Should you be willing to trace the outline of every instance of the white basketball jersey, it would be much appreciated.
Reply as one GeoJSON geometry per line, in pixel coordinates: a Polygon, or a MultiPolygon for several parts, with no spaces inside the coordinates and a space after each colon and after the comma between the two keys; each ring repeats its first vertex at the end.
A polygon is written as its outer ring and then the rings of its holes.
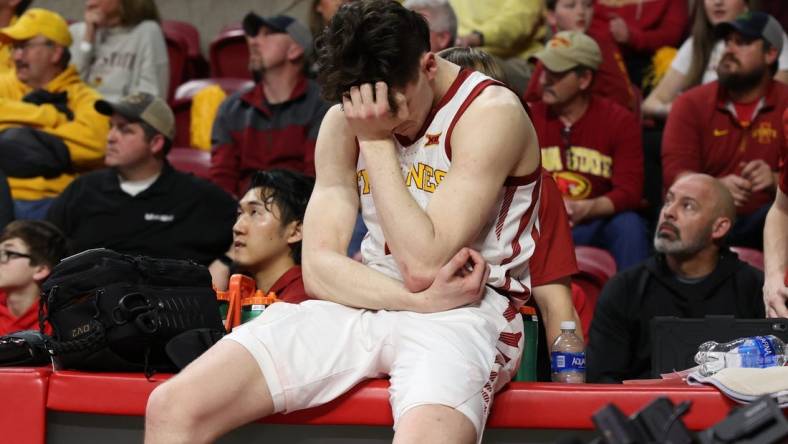
{"type": "MultiPolygon", "coordinates": [[[[528,261],[534,250],[534,230],[538,230],[538,203],[542,172],[539,168],[533,173],[524,177],[508,177],[497,197],[497,202],[489,216],[487,224],[470,247],[480,252],[491,267],[488,285],[511,297],[517,308],[530,297],[530,277],[528,269],[528,261]]],[[[450,138],[454,126],[467,107],[485,87],[500,83],[480,73],[463,69],[436,108],[427,118],[426,131],[413,143],[404,145],[396,139],[400,166],[409,191],[421,208],[426,208],[434,192],[451,169],[451,153],[450,138]]],[[[369,231],[361,244],[362,259],[364,263],[394,278],[402,280],[402,276],[394,259],[388,250],[371,192],[363,155],[359,154],[357,165],[357,174],[363,219],[369,231]]]]}

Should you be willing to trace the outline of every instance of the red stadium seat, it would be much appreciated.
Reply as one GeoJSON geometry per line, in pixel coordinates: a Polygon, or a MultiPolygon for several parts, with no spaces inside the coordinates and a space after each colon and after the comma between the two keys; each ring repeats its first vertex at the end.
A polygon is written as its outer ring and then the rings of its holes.
{"type": "Polygon", "coordinates": [[[759,250],[746,247],[733,246],[731,249],[733,251],[738,255],[741,260],[762,271],[764,270],[764,258],[763,253],[759,250]]]}
{"type": "Polygon", "coordinates": [[[239,24],[226,26],[213,41],[210,46],[210,67],[211,77],[221,77],[252,78],[248,68],[249,54],[244,33],[239,24]]]}
{"type": "Polygon", "coordinates": [[[587,274],[597,281],[602,285],[609,279],[616,274],[617,270],[615,260],[609,252],[603,249],[587,246],[576,246],[575,251],[578,267],[581,273],[587,274]]]}
{"type": "Polygon", "coordinates": [[[208,179],[210,166],[210,152],[187,147],[173,147],[168,154],[168,159],[172,166],[178,170],[195,174],[196,176],[208,179]]]}
{"type": "Polygon", "coordinates": [[[600,293],[605,284],[617,271],[615,261],[611,254],[605,250],[587,246],[576,246],[575,251],[579,272],[572,277],[572,291],[573,303],[580,319],[585,340],[588,341],[588,335],[596,304],[600,293]]]}
{"type": "Polygon", "coordinates": [[[186,76],[186,69],[188,58],[188,44],[183,36],[176,34],[169,34],[165,33],[165,40],[167,48],[170,72],[169,79],[169,89],[167,93],[167,100],[171,100],[177,87],[182,83],[186,76]]]}
{"type": "Polygon", "coordinates": [[[175,92],[174,97],[170,104],[175,116],[176,122],[176,134],[174,144],[176,146],[190,146],[191,104],[193,96],[202,89],[210,85],[218,85],[229,95],[239,90],[252,84],[252,80],[244,78],[209,78],[201,79],[191,80],[179,86],[175,92]]]}
{"type": "MultiPolygon", "coordinates": [[[[165,36],[171,36],[185,42],[187,51],[187,62],[184,76],[179,83],[190,79],[204,77],[208,75],[208,66],[206,61],[201,52],[199,32],[195,26],[186,22],[174,20],[162,20],[162,26],[165,36]]],[[[178,87],[177,83],[174,87],[178,87]]]]}

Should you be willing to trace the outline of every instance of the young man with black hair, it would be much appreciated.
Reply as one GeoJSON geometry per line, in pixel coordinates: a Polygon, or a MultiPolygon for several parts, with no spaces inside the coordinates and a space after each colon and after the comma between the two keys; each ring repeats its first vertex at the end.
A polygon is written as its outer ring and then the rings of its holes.
{"type": "Polygon", "coordinates": [[[225,254],[231,242],[231,229],[236,208],[235,200],[210,182],[173,169],[166,159],[175,131],[173,113],[164,101],[147,93],[131,94],[116,103],[100,100],[95,105],[97,112],[110,117],[111,126],[107,141],[105,164],[107,168],[83,175],[70,184],[51,206],[47,218],[65,232],[76,252],[92,248],[104,247],[125,253],[193,260],[206,265],[225,254]]]}
{"type": "Polygon", "coordinates": [[[66,239],[58,228],[47,222],[34,220],[21,220],[10,223],[0,234],[0,336],[20,330],[38,329],[38,307],[41,290],[41,284],[49,275],[53,267],[68,253],[66,239]]]}
{"type": "Polygon", "coordinates": [[[292,303],[299,303],[309,298],[304,289],[301,271],[301,253],[302,225],[308,201],[314,186],[314,179],[297,172],[286,170],[271,170],[257,173],[252,177],[249,189],[239,202],[237,219],[233,229],[233,241],[232,254],[235,266],[248,273],[255,279],[257,287],[266,293],[273,292],[279,300],[292,303]]]}
{"type": "Polygon", "coordinates": [[[517,310],[530,295],[529,261],[540,226],[536,216],[541,174],[537,137],[519,98],[512,91],[480,73],[464,70],[429,51],[429,29],[423,17],[393,1],[372,0],[342,5],[318,43],[321,87],[328,100],[343,100],[328,111],[321,127],[316,150],[317,179],[304,222],[304,281],[308,294],[321,300],[292,304],[274,304],[256,319],[241,326],[172,379],[157,388],[149,398],[146,419],[146,443],[210,442],[233,428],[266,415],[325,404],[367,378],[389,375],[396,442],[479,443],[494,393],[510,380],[522,355],[523,325],[517,310]],[[362,264],[345,255],[359,206],[369,230],[361,248],[362,264]]]}

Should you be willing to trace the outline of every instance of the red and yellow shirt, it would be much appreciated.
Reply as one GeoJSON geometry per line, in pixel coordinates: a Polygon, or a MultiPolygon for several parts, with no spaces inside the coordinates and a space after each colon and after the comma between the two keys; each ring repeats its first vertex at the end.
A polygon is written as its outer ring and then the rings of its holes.
{"type": "Polygon", "coordinates": [[[540,142],[543,168],[552,173],[560,191],[565,198],[580,200],[606,196],[612,201],[616,212],[639,207],[642,195],[643,179],[643,155],[640,125],[633,113],[608,98],[592,96],[587,109],[583,116],[568,129],[557,115],[542,101],[531,103],[532,119],[540,142]]]}
{"type": "MultiPolygon", "coordinates": [[[[719,82],[715,81],[686,91],[674,102],[664,130],[662,144],[663,186],[668,188],[682,172],[702,172],[719,178],[732,174],[740,174],[742,165],[759,158],[770,165],[775,173],[779,169],[781,159],[788,155],[788,144],[782,122],[783,111],[788,107],[788,87],[776,81],[771,81],[764,98],[760,101],[748,125],[742,125],[736,114],[734,105],[720,88],[719,82]]],[[[746,215],[771,202],[775,191],[767,189],[753,194],[745,205],[737,209],[739,214],[746,215]]]]}

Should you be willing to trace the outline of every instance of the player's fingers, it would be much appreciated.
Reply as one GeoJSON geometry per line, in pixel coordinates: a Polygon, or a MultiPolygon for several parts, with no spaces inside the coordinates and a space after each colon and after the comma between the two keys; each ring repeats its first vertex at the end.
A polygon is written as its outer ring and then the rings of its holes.
{"type": "Polygon", "coordinates": [[[363,83],[359,88],[359,94],[361,102],[366,105],[375,105],[375,100],[372,88],[372,85],[368,83],[363,83]]]}
{"type": "Polygon", "coordinates": [[[353,117],[354,108],[349,93],[347,93],[342,95],[342,102],[341,109],[346,117],[353,117]]]}
{"type": "Polygon", "coordinates": [[[464,276],[463,269],[468,261],[469,257],[467,248],[463,248],[454,255],[445,266],[441,268],[443,269],[448,276],[455,275],[464,276]]]}
{"type": "Polygon", "coordinates": [[[354,106],[356,106],[360,107],[363,103],[360,90],[358,86],[352,86],[349,91],[350,99],[354,106]]]}

